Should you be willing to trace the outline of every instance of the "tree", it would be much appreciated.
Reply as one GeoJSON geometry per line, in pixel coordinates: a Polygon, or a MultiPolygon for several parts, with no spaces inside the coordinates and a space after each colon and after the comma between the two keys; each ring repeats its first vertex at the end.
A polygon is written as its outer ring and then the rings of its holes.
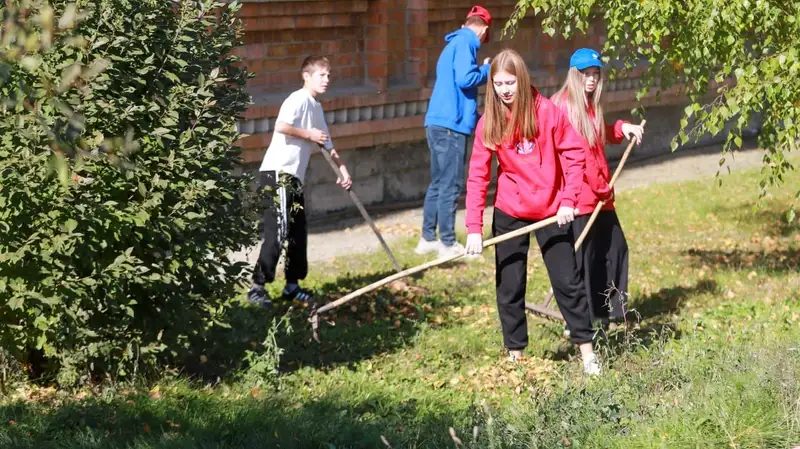
{"type": "Polygon", "coordinates": [[[34,364],[66,385],[85,381],[96,375],[124,375],[159,362],[179,361],[209,327],[218,325],[219,312],[233,295],[245,267],[228,259],[230,253],[254,242],[252,205],[248,175],[235,175],[241,151],[233,145],[237,138],[236,121],[251,99],[245,90],[247,74],[229,54],[240,41],[237,3],[227,5],[210,0],[128,0],[64,1],[21,0],[0,6],[5,25],[0,46],[0,161],[0,343],[23,363],[34,364]]]}
{"type": "MultiPolygon", "coordinates": [[[[589,24],[597,20],[603,20],[607,38],[602,52],[605,60],[621,61],[622,72],[636,68],[644,70],[639,99],[655,86],[658,92],[682,83],[690,103],[685,109],[680,131],[672,143],[672,148],[708,133],[716,135],[725,130],[725,124],[732,121],[733,127],[725,139],[720,166],[728,153],[742,147],[742,131],[752,117],[759,115],[763,121],[758,143],[765,149],[761,193],[770,185],[781,182],[793,168],[786,158],[788,152],[797,150],[798,116],[800,112],[800,2],[788,0],[733,0],[721,2],[714,0],[519,0],[515,12],[507,23],[506,31],[512,33],[529,12],[543,16],[542,27],[551,36],[557,33],[569,38],[588,29],[589,24]],[[711,93],[713,101],[703,101],[711,93]]],[[[794,220],[793,209],[788,218],[794,220]]]]}

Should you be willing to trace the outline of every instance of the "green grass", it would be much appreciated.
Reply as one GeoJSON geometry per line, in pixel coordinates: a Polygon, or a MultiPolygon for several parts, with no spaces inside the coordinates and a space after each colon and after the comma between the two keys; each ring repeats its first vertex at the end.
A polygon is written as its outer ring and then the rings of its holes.
{"type": "MultiPolygon", "coordinates": [[[[384,289],[329,314],[320,327],[321,345],[311,341],[306,311],[282,305],[269,312],[243,307],[232,311],[233,330],[220,332],[219,339],[187,366],[204,377],[168,372],[149,383],[102,385],[87,391],[68,392],[23,385],[0,403],[0,448],[38,448],[382,448],[382,436],[395,448],[455,448],[450,427],[465,447],[476,448],[791,448],[800,444],[800,265],[800,229],[783,218],[799,180],[796,174],[755,208],[757,171],[726,176],[721,189],[710,180],[659,185],[619,193],[617,205],[631,251],[631,302],[642,318],[633,331],[616,331],[598,343],[607,371],[600,379],[583,377],[575,349],[561,337],[561,325],[529,315],[529,359],[516,367],[503,362],[502,341],[494,303],[493,251],[487,251],[483,262],[449,265],[384,289]],[[239,363],[249,349],[258,357],[271,324],[285,314],[292,331],[281,327],[275,338],[282,349],[279,375],[258,379],[239,363]]],[[[393,272],[383,253],[377,253],[313,267],[313,277],[305,284],[331,300],[393,272]]],[[[538,302],[549,288],[538,251],[531,251],[528,299],[538,302]]],[[[413,266],[424,260],[413,255],[411,238],[394,248],[405,266],[413,266]]],[[[269,367],[269,356],[259,358],[269,367]]]]}

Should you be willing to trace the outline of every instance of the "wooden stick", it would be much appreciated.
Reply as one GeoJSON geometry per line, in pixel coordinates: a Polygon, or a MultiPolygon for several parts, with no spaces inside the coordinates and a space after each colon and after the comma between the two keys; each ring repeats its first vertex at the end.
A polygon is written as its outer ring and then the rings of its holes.
{"type": "MultiPolygon", "coordinates": [[[[382,279],[355,291],[337,300],[327,304],[312,312],[310,319],[311,322],[315,340],[319,341],[317,331],[319,319],[318,315],[340,306],[356,298],[379,288],[396,280],[424,271],[428,269],[460,258],[466,255],[465,251],[464,253],[443,257],[403,271],[382,279]]],[[[533,232],[544,227],[557,223],[557,217],[553,216],[508,233],[506,233],[483,242],[483,248],[489,247],[510,239],[533,232]]]]}
{"type": "MultiPolygon", "coordinates": [[[[579,249],[587,236],[590,229],[605,204],[605,201],[600,201],[594,209],[586,226],[577,240],[576,240],[574,248],[576,252],[579,249]]],[[[609,187],[613,188],[621,172],[622,167],[624,166],[632,150],[634,142],[632,139],[626,149],[609,183],[609,187]]],[[[553,298],[554,294],[552,286],[544,302],[543,308],[548,308],[553,298]]],[[[643,120],[639,126],[645,127],[646,120],[643,120]]],[[[527,308],[534,310],[529,307],[527,308]]]]}
{"type": "MultiPolygon", "coordinates": [[[[442,257],[415,267],[410,268],[375,282],[351,293],[316,310],[315,314],[319,314],[340,306],[355,298],[370,292],[382,286],[402,278],[424,271],[428,269],[464,257],[465,253],[442,257]]],[[[557,223],[557,217],[554,216],[549,218],[485,241],[483,243],[483,247],[486,248],[516,237],[527,234],[552,224],[557,223]]]]}
{"type": "MultiPolygon", "coordinates": [[[[358,209],[363,217],[377,237],[386,253],[390,259],[396,271],[400,272],[402,269],[371,218],[358,198],[351,188],[348,188],[347,190],[351,199],[358,209]]],[[[333,160],[331,155],[324,148],[320,146],[320,150],[323,155],[335,173],[338,178],[343,179],[342,173],[339,168],[333,160]]]]}
{"type": "Polygon", "coordinates": [[[526,309],[527,309],[542,315],[559,320],[564,321],[563,317],[559,310],[551,309],[547,307],[527,302],[525,304],[526,309]]]}

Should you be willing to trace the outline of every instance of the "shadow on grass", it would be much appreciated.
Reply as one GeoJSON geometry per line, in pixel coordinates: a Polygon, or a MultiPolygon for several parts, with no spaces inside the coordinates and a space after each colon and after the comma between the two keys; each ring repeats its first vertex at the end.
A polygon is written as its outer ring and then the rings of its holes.
{"type": "MultiPolygon", "coordinates": [[[[228,310],[224,321],[231,324],[231,328],[220,328],[213,330],[201,358],[199,353],[184,365],[188,373],[197,375],[206,380],[228,379],[240,370],[247,351],[259,353],[265,350],[264,343],[271,326],[285,318],[283,325],[275,335],[275,344],[284,351],[280,358],[282,372],[292,372],[302,367],[310,367],[327,370],[344,365],[352,368],[360,361],[403,347],[416,335],[427,314],[438,314],[444,309],[456,303],[455,298],[448,299],[432,294],[414,284],[412,276],[359,297],[337,308],[320,315],[319,342],[313,341],[309,318],[312,310],[305,305],[289,301],[276,301],[274,307],[268,310],[252,307],[233,307],[228,310]]],[[[392,270],[366,274],[344,274],[314,290],[319,307],[340,298],[355,290],[392,275],[392,270]]]]}
{"type": "Polygon", "coordinates": [[[467,409],[447,412],[447,404],[418,404],[415,399],[404,399],[372,394],[361,400],[350,397],[323,397],[296,403],[295,399],[257,394],[261,399],[253,399],[247,391],[238,400],[235,393],[224,399],[218,390],[212,397],[198,389],[166,394],[160,400],[145,396],[117,397],[111,400],[87,399],[77,402],[67,402],[58,407],[46,403],[28,402],[0,406],[0,446],[7,448],[129,448],[133,449],[178,448],[204,449],[209,448],[301,448],[386,447],[381,441],[382,435],[395,447],[447,447],[447,428],[460,422],[469,421],[474,412],[467,409]]]}
{"type": "Polygon", "coordinates": [[[767,235],[775,237],[787,237],[800,232],[800,223],[796,220],[792,222],[787,221],[786,216],[790,203],[780,201],[776,199],[773,199],[759,206],[756,202],[751,201],[730,205],[718,205],[712,209],[713,213],[725,222],[738,223],[744,223],[757,226],[759,231],[763,232],[767,235]]]}
{"type": "Polygon", "coordinates": [[[628,326],[623,325],[614,330],[608,331],[598,330],[598,341],[608,352],[618,356],[630,351],[634,347],[641,347],[648,348],[665,340],[677,340],[681,338],[682,334],[677,328],[670,316],[681,311],[686,300],[698,295],[717,292],[719,288],[715,280],[698,280],[695,285],[689,287],[677,286],[663,288],[644,297],[637,299],[631,304],[632,308],[628,315],[628,326]]]}
{"type": "Polygon", "coordinates": [[[792,248],[783,248],[766,251],[760,251],[737,249],[727,250],[702,250],[692,248],[682,253],[689,256],[692,266],[698,268],[706,265],[715,269],[736,270],[761,270],[773,274],[792,272],[797,272],[800,267],[800,249],[792,248]]]}
{"type": "Polygon", "coordinates": [[[707,293],[713,293],[718,290],[718,286],[715,280],[699,280],[691,287],[675,286],[664,288],[634,301],[633,305],[636,311],[643,319],[648,319],[679,312],[684,302],[690,297],[707,293]]]}
{"type": "MultiPolygon", "coordinates": [[[[598,339],[615,348],[614,352],[623,352],[627,350],[626,341],[636,340],[638,345],[648,347],[664,335],[671,335],[674,340],[680,338],[680,333],[675,328],[668,316],[679,311],[686,300],[696,295],[715,292],[719,288],[714,280],[702,280],[690,287],[678,286],[663,288],[656,292],[634,301],[632,305],[634,310],[628,312],[630,331],[608,332],[596,328],[598,339]],[[639,317],[648,324],[633,329],[633,324],[640,321],[639,317]]],[[[546,335],[548,340],[556,342],[541,351],[541,356],[556,361],[568,360],[576,355],[575,347],[561,336],[563,323],[556,320],[552,320],[531,312],[530,316],[541,318],[543,323],[554,323],[558,325],[547,325],[540,335],[546,335]]]]}

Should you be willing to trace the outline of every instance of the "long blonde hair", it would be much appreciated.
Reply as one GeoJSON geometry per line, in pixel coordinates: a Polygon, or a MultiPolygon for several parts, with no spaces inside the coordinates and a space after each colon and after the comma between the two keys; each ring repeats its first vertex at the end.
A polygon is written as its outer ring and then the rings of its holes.
{"type": "Polygon", "coordinates": [[[552,98],[554,103],[560,106],[565,104],[568,112],[568,118],[573,128],[587,139],[591,148],[598,142],[605,143],[605,134],[604,117],[601,103],[603,87],[603,81],[602,70],[595,90],[590,96],[585,93],[585,75],[575,67],[570,67],[564,85],[552,98]],[[591,105],[594,111],[594,119],[590,117],[588,109],[591,105]]]}
{"type": "Polygon", "coordinates": [[[530,76],[526,64],[522,58],[515,50],[505,49],[498,54],[493,60],[490,67],[489,84],[486,89],[483,139],[487,148],[494,149],[508,139],[522,138],[532,140],[536,134],[536,117],[530,76]],[[516,77],[517,87],[516,97],[510,109],[511,115],[510,120],[507,120],[507,108],[494,89],[493,83],[494,75],[500,72],[506,72],[516,77]]]}

